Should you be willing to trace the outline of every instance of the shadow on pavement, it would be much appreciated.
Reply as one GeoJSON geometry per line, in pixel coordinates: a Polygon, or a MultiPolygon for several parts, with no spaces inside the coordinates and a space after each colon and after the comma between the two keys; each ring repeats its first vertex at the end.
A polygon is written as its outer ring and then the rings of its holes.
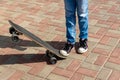
{"type": "MultiPolygon", "coordinates": [[[[39,54],[34,54],[36,53],[30,54],[18,54],[20,53],[16,54],[18,53],[14,54],[9,54],[5,53],[4,55],[0,55],[0,65],[16,64],[18,64],[30,63],[43,62],[47,62],[47,64],[51,64],[49,62],[49,60],[45,53],[39,54]]],[[[20,38],[19,42],[14,42],[12,41],[10,36],[4,36],[0,35],[0,48],[11,48],[16,49],[22,51],[26,50],[27,49],[23,47],[41,47],[41,46],[37,44],[33,41],[25,40],[21,40],[20,38]]],[[[48,41],[46,42],[52,46],[57,49],[61,49],[64,45],[65,42],[52,41],[48,41]]],[[[58,60],[60,60],[62,59],[57,57],[58,60]]]]}
{"type": "MultiPolygon", "coordinates": [[[[18,42],[14,42],[12,41],[10,36],[2,36],[2,35],[0,35],[0,48],[7,48],[8,46],[9,48],[13,48],[18,50],[24,50],[24,49],[21,49],[23,45],[23,47],[43,47],[35,43],[34,41],[30,41],[30,40],[23,40],[21,39],[18,42]],[[15,47],[15,46],[19,46],[19,47],[15,47]],[[21,47],[21,48],[20,48],[21,47]]],[[[64,46],[65,42],[59,42],[59,41],[45,41],[53,47],[57,49],[61,49],[64,46]]]]}
{"type": "MultiPolygon", "coordinates": [[[[13,64],[19,64],[30,63],[39,62],[43,62],[42,58],[46,55],[42,54],[11,54],[7,55],[8,54],[4,55],[0,55],[0,65],[4,65],[13,64]]],[[[45,60],[44,59],[44,61],[45,61],[45,60]]]]}
{"type": "MultiPolygon", "coordinates": [[[[10,54],[8,55],[0,55],[0,65],[5,65],[18,64],[23,64],[34,63],[45,62],[50,65],[51,64],[48,57],[47,58],[46,54],[10,54]]],[[[56,56],[58,62],[60,60],[65,60],[56,56]]]]}

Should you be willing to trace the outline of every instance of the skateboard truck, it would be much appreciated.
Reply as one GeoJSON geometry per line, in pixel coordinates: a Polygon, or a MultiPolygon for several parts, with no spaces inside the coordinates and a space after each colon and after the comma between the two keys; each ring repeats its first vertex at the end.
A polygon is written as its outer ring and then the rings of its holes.
{"type": "Polygon", "coordinates": [[[12,34],[11,38],[13,42],[18,42],[19,40],[19,39],[18,35],[22,35],[23,34],[19,32],[12,27],[9,28],[9,33],[12,34]]]}
{"type": "Polygon", "coordinates": [[[48,57],[51,64],[56,64],[57,62],[57,60],[54,54],[52,54],[48,49],[46,52],[46,56],[48,57]]]}

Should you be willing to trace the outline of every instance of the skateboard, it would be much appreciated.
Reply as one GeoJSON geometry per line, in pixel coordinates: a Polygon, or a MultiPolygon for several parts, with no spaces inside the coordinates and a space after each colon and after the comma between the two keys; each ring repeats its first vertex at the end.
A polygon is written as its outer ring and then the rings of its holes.
{"type": "Polygon", "coordinates": [[[49,59],[50,63],[53,64],[57,63],[57,59],[56,56],[63,59],[67,58],[63,56],[59,53],[60,51],[59,50],[54,48],[45,41],[44,41],[35,35],[33,34],[29,31],[22,27],[17,24],[16,24],[10,20],[8,22],[10,23],[11,27],[9,29],[9,33],[13,35],[11,37],[12,41],[16,42],[19,41],[19,35],[24,35],[29,38],[33,41],[37,43],[39,45],[47,49],[46,54],[49,59]]]}

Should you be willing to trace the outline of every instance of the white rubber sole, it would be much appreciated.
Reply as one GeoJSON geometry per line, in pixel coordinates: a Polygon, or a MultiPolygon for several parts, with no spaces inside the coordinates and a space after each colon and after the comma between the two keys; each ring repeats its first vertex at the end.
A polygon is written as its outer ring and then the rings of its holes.
{"type": "Polygon", "coordinates": [[[65,50],[60,50],[60,54],[66,57],[69,55],[65,50]]]}
{"type": "Polygon", "coordinates": [[[88,49],[80,48],[78,49],[78,53],[84,53],[88,51],[88,49]]]}

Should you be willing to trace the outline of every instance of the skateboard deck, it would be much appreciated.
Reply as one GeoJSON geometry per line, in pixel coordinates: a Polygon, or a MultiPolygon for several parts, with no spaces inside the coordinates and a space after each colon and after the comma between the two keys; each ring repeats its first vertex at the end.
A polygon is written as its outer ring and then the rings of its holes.
{"type": "Polygon", "coordinates": [[[54,48],[45,41],[44,41],[38,37],[27,30],[17,24],[16,24],[10,20],[9,21],[9,22],[12,28],[13,28],[19,33],[24,34],[24,35],[32,40],[41,46],[47,49],[49,53],[50,51],[51,53],[51,54],[55,55],[61,58],[67,58],[63,56],[59,53],[59,50],[54,48]]]}

